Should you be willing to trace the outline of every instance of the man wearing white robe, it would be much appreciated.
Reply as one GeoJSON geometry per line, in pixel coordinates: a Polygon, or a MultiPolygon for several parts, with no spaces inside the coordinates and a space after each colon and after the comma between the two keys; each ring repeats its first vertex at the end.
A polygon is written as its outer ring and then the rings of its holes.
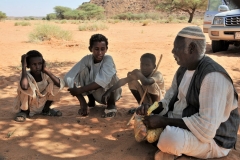
{"type": "MultiPolygon", "coordinates": [[[[204,54],[206,46],[205,37],[200,28],[191,26],[183,28],[178,34],[174,42],[174,47],[172,51],[174,57],[176,61],[180,66],[173,79],[172,85],[165,95],[164,99],[159,102],[159,107],[155,111],[156,114],[152,116],[145,116],[143,122],[149,128],[164,128],[164,129],[159,138],[157,146],[159,150],[155,155],[155,160],[165,160],[172,159],[183,154],[203,159],[225,157],[229,152],[235,146],[239,124],[238,103],[238,95],[233,85],[232,79],[222,67],[204,54]]],[[[145,105],[138,108],[137,113],[143,115],[149,106],[145,105]]]]}
{"type": "MultiPolygon", "coordinates": [[[[102,100],[102,96],[106,91],[108,89],[118,81],[118,78],[116,74],[116,68],[113,59],[110,55],[106,55],[108,48],[108,39],[104,35],[100,34],[95,34],[91,36],[89,46],[89,51],[93,54],[84,56],[65,76],[64,79],[68,88],[68,90],[72,96],[75,96],[79,100],[80,106],[78,113],[83,116],[87,116],[89,111],[87,107],[95,107],[95,100],[99,103],[105,104],[104,100],[102,100]],[[89,100],[87,104],[84,97],[86,94],[89,100]]],[[[112,92],[110,97],[107,102],[107,107],[102,115],[103,118],[110,117],[114,117],[117,111],[115,103],[121,96],[121,87],[114,92],[112,92]]]]}
{"type": "MultiPolygon", "coordinates": [[[[99,63],[94,64],[92,55],[87,55],[81,59],[65,76],[64,78],[65,84],[66,87],[73,88],[74,84],[75,83],[77,87],[87,85],[93,82],[95,82],[101,86],[99,89],[82,94],[85,95],[92,94],[98,103],[102,103],[101,100],[103,94],[114,84],[118,81],[118,78],[116,74],[116,68],[112,58],[110,55],[105,55],[102,61],[99,63]]],[[[117,89],[114,95],[115,95],[115,100],[119,99],[121,95],[121,88],[117,89]]]]}

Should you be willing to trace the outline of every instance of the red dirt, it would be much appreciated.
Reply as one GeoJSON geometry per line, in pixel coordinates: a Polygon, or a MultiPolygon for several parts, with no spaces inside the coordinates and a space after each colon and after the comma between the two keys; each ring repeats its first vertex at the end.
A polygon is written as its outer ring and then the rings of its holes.
{"type": "MultiPolygon", "coordinates": [[[[129,159],[134,160],[145,159],[149,159],[157,149],[150,144],[144,143],[137,143],[134,138],[133,125],[129,126],[126,125],[131,116],[127,114],[128,108],[137,107],[137,103],[126,86],[123,87],[123,94],[121,99],[117,103],[118,112],[116,117],[111,119],[106,119],[100,118],[105,106],[99,105],[90,110],[90,115],[87,117],[82,117],[77,114],[79,108],[77,100],[68,93],[66,87],[61,93],[61,100],[53,105],[54,107],[62,111],[63,117],[53,117],[35,116],[23,123],[18,123],[14,121],[15,112],[12,111],[12,107],[16,94],[16,90],[21,70],[20,63],[21,55],[32,49],[40,51],[43,55],[46,61],[50,63],[51,71],[57,75],[63,77],[68,70],[85,55],[89,54],[88,47],[89,39],[92,34],[101,33],[108,37],[109,41],[109,48],[108,53],[113,56],[118,71],[117,75],[121,78],[126,76],[127,72],[139,67],[139,59],[142,54],[147,52],[154,53],[158,59],[162,53],[163,58],[159,68],[164,77],[166,89],[169,88],[174,74],[178,66],[175,62],[171,52],[173,45],[174,38],[178,31],[189,24],[151,24],[144,26],[139,23],[131,23],[125,22],[114,24],[108,24],[109,30],[95,32],[91,31],[79,32],[77,24],[58,24],[64,29],[72,31],[74,36],[74,41],[70,42],[52,41],[41,44],[28,43],[28,35],[37,24],[43,22],[31,21],[32,26],[14,26],[14,21],[5,21],[0,23],[0,52],[1,50],[0,76],[0,159],[15,160],[22,159],[26,160],[39,159],[103,159],[129,159]]],[[[211,41],[207,38],[207,54],[222,65],[228,72],[231,76],[238,92],[240,92],[240,71],[239,67],[240,59],[240,49],[232,47],[227,52],[211,53],[211,41]]],[[[237,150],[231,151],[229,156],[221,159],[224,160],[240,159],[240,130],[238,134],[237,150]]],[[[183,157],[179,159],[191,159],[183,157]]]]}

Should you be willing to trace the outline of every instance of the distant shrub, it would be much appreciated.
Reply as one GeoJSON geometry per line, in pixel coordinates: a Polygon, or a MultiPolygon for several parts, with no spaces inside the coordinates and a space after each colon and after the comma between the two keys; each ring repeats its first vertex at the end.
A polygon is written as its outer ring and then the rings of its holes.
{"type": "Polygon", "coordinates": [[[166,21],[164,22],[167,23],[171,23],[174,19],[172,16],[168,16],[166,21]]]}
{"type": "Polygon", "coordinates": [[[78,29],[80,30],[78,31],[91,31],[104,30],[108,29],[108,26],[104,25],[106,24],[100,23],[95,23],[93,24],[86,24],[80,25],[78,29]]]}
{"type": "Polygon", "coordinates": [[[158,20],[162,18],[159,13],[145,13],[145,18],[147,19],[158,20]]]}
{"type": "Polygon", "coordinates": [[[156,20],[160,19],[160,17],[159,13],[142,13],[134,14],[136,13],[126,12],[128,13],[123,13],[116,15],[113,17],[114,19],[127,20],[142,20],[149,19],[156,20]]]}
{"type": "Polygon", "coordinates": [[[87,25],[85,24],[81,25],[78,27],[79,32],[80,31],[87,31],[88,29],[87,30],[87,25]]]}
{"type": "Polygon", "coordinates": [[[202,25],[202,19],[200,18],[195,18],[192,22],[192,24],[199,26],[202,25]]]}
{"type": "Polygon", "coordinates": [[[67,20],[55,20],[54,22],[58,24],[66,24],[67,22],[67,20]]]}
{"type": "Polygon", "coordinates": [[[46,19],[49,20],[53,20],[57,19],[57,17],[56,13],[49,13],[51,14],[47,14],[46,19]]]}
{"type": "Polygon", "coordinates": [[[63,24],[67,23],[67,20],[61,20],[60,23],[63,24]]]}
{"type": "Polygon", "coordinates": [[[107,22],[112,24],[119,23],[121,21],[118,19],[108,19],[107,22]]]}
{"type": "Polygon", "coordinates": [[[79,24],[80,23],[79,20],[73,20],[69,22],[72,24],[79,24]]]}
{"type": "Polygon", "coordinates": [[[114,16],[113,18],[115,19],[126,20],[130,20],[132,16],[132,13],[128,12],[126,13],[122,13],[114,16]]]}
{"type": "Polygon", "coordinates": [[[31,16],[29,17],[24,17],[24,20],[35,20],[35,18],[31,16]]]}
{"type": "Polygon", "coordinates": [[[149,19],[145,19],[147,20],[143,20],[142,23],[143,23],[142,26],[146,26],[153,20],[149,19]]]}
{"type": "Polygon", "coordinates": [[[7,18],[6,13],[5,13],[1,11],[0,12],[0,20],[7,18]]]}
{"type": "Polygon", "coordinates": [[[188,17],[184,16],[179,16],[181,17],[177,17],[177,19],[182,20],[184,20],[188,17]]]}
{"type": "Polygon", "coordinates": [[[36,28],[29,34],[29,38],[30,42],[36,42],[48,40],[55,39],[62,40],[66,40],[68,41],[72,39],[72,33],[68,31],[62,30],[59,26],[47,24],[43,24],[36,26],[36,28]]]}
{"type": "Polygon", "coordinates": [[[14,25],[17,26],[30,26],[31,24],[31,23],[26,21],[23,21],[19,22],[15,22],[14,25]]]}

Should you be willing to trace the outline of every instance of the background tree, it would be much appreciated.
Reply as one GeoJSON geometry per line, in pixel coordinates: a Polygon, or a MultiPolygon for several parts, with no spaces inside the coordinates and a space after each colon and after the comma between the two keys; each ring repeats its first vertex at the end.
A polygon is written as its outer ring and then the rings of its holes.
{"type": "Polygon", "coordinates": [[[63,13],[65,19],[71,19],[75,20],[80,19],[80,14],[81,14],[79,10],[70,10],[63,13]]]}
{"type": "Polygon", "coordinates": [[[57,19],[56,13],[49,13],[51,14],[47,14],[46,19],[49,20],[57,19]]]}
{"type": "Polygon", "coordinates": [[[152,2],[156,7],[156,9],[163,11],[171,12],[176,11],[180,11],[187,12],[189,14],[189,18],[188,23],[191,23],[193,19],[194,14],[197,9],[206,10],[207,6],[207,4],[208,0],[152,0],[152,2]]]}
{"type": "Polygon", "coordinates": [[[7,18],[6,14],[1,11],[0,12],[0,20],[7,18]]]}
{"type": "Polygon", "coordinates": [[[64,19],[64,12],[66,12],[72,10],[71,8],[62,6],[58,6],[54,7],[54,8],[56,15],[56,17],[59,19],[64,19]]]}
{"type": "Polygon", "coordinates": [[[104,8],[95,4],[91,3],[85,3],[81,5],[80,5],[77,9],[81,11],[81,16],[84,17],[89,20],[94,18],[99,19],[103,17],[104,17],[104,8]]]}

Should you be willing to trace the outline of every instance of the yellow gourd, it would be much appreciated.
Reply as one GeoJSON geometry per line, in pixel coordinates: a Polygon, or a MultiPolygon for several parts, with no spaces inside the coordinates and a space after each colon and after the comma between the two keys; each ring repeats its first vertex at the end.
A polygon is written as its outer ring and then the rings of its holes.
{"type": "MultiPolygon", "coordinates": [[[[137,141],[140,142],[146,140],[150,143],[152,143],[158,140],[160,135],[163,130],[162,128],[152,129],[147,129],[145,125],[143,124],[142,120],[143,116],[137,115],[135,117],[134,129],[136,142],[137,141]]],[[[158,109],[158,102],[154,102],[154,104],[150,106],[147,112],[147,114],[149,117],[153,110],[155,110],[157,107],[158,109]]]]}

